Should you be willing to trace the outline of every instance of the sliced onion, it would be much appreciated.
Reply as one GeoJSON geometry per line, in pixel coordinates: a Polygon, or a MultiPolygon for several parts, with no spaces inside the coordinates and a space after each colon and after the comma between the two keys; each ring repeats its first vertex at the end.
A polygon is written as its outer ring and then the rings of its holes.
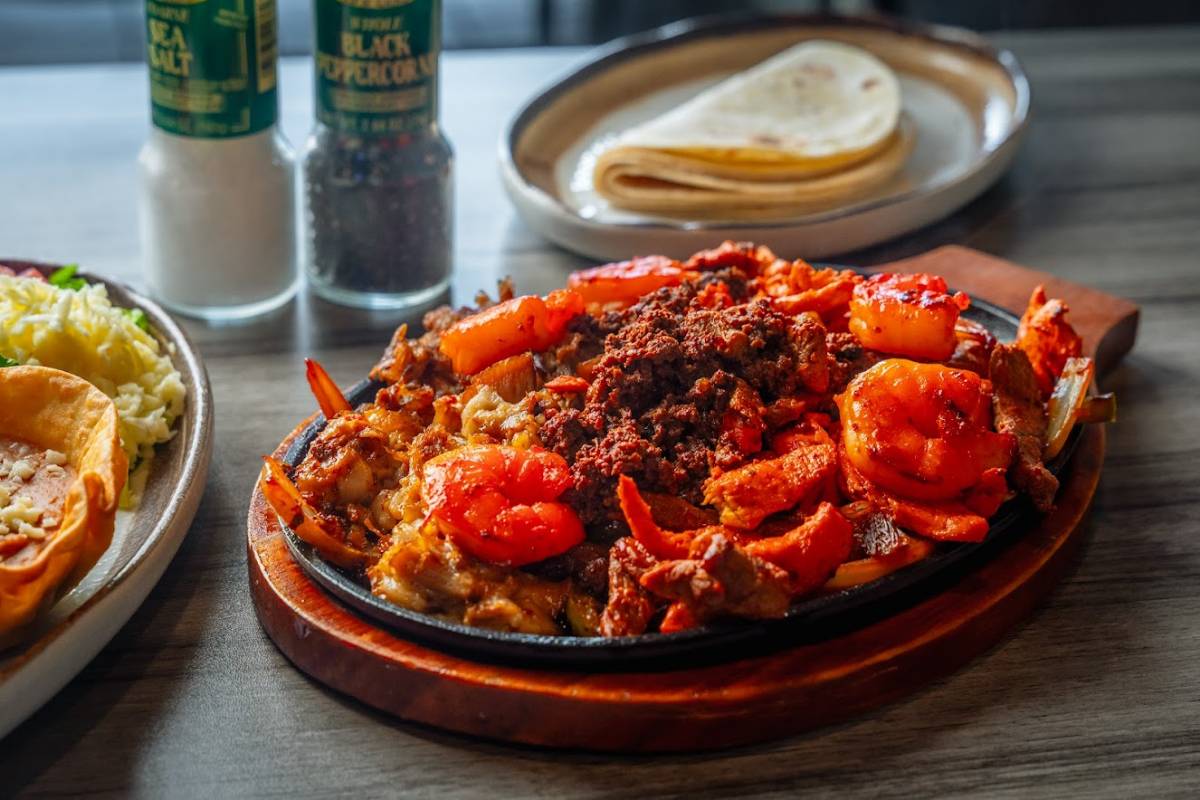
{"type": "Polygon", "coordinates": [[[1063,448],[1070,432],[1080,419],[1088,399],[1087,392],[1093,380],[1095,369],[1092,358],[1068,358],[1047,405],[1048,419],[1045,447],[1043,457],[1046,461],[1053,459],[1063,448]]]}
{"type": "Polygon", "coordinates": [[[1078,422],[1086,424],[1115,422],[1117,418],[1117,405],[1115,396],[1111,392],[1106,394],[1089,397],[1085,402],[1078,418],[1078,422]]]}
{"type": "Polygon", "coordinates": [[[904,544],[889,555],[869,557],[841,564],[833,575],[823,587],[823,591],[838,591],[871,582],[927,557],[935,549],[932,542],[900,534],[904,544]]]}

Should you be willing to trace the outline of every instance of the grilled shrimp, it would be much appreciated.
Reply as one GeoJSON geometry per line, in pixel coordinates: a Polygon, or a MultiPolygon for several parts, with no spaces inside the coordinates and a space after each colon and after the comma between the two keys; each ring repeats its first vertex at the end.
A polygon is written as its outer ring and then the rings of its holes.
{"type": "Polygon", "coordinates": [[[481,445],[458,448],[433,458],[425,464],[421,494],[431,520],[448,533],[463,550],[485,562],[518,567],[558,555],[583,541],[584,533],[580,519],[569,506],[556,500],[573,483],[567,462],[559,455],[544,450],[524,450],[502,445],[481,445]]]}
{"type": "Polygon", "coordinates": [[[363,413],[355,411],[323,368],[316,361],[306,360],[307,376],[314,394],[328,421],[311,445],[305,458],[290,477],[283,463],[267,456],[259,485],[267,502],[298,536],[340,566],[357,567],[367,564],[373,549],[379,545],[391,521],[372,510],[374,498],[384,489],[394,484],[403,459],[390,445],[388,434],[374,426],[363,413]]]}
{"type": "Polygon", "coordinates": [[[1008,468],[1015,445],[1013,436],[992,431],[990,382],[975,373],[934,364],[922,364],[902,359],[889,359],[859,374],[836,400],[841,414],[843,443],[848,461],[873,483],[900,496],[920,500],[945,500],[957,497],[980,482],[987,470],[1008,468]]]}
{"type": "Polygon", "coordinates": [[[953,355],[956,345],[955,325],[961,311],[969,307],[969,300],[964,293],[948,294],[947,284],[941,277],[927,274],[903,274],[881,273],[855,286],[850,304],[849,329],[865,347],[886,353],[933,361],[943,361],[953,355]]]}
{"type": "Polygon", "coordinates": [[[534,295],[513,298],[489,307],[456,322],[441,333],[439,349],[450,359],[454,371],[461,375],[471,375],[502,359],[529,351],[544,351],[562,338],[571,319],[584,312],[584,300],[579,294],[569,290],[555,290],[544,298],[534,295]]]}

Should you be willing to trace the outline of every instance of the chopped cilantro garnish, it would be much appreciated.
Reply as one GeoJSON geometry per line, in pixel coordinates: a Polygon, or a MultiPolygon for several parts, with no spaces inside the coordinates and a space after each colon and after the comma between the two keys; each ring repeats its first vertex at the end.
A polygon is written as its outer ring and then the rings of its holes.
{"type": "Polygon", "coordinates": [[[121,312],[125,315],[140,329],[149,333],[150,327],[149,319],[141,308],[132,308],[130,309],[121,309],[121,312]]]}
{"type": "Polygon", "coordinates": [[[48,278],[48,282],[57,288],[77,291],[87,286],[86,280],[76,276],[78,269],[78,264],[71,264],[62,267],[54,271],[48,278]]]}
{"type": "Polygon", "coordinates": [[[0,368],[16,366],[20,363],[6,356],[0,355],[0,368]]]}

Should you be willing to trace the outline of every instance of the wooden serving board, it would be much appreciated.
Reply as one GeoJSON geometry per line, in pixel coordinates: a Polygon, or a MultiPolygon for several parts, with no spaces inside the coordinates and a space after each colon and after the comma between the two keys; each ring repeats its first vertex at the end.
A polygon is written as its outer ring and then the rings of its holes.
{"type": "MultiPolygon", "coordinates": [[[[561,748],[638,752],[715,749],[781,737],[842,720],[906,695],[959,667],[993,645],[1046,597],[1067,570],[1082,541],[1081,524],[1096,489],[1105,451],[1103,427],[1089,426],[1063,474],[1057,508],[999,554],[938,593],[887,618],[815,643],[704,667],[666,671],[593,674],[481,664],[415,644],[374,625],[339,604],[309,580],[292,559],[275,516],[255,488],[247,521],[250,587],[260,621],[282,652],[303,671],[330,687],[404,719],[492,739],[561,748]]],[[[1046,283],[1048,292],[1069,302],[1072,320],[1102,368],[1114,365],[1133,345],[1139,309],[1129,302],[961,247],[946,247],[877,269],[943,274],[952,286],[1020,313],[1035,284],[1046,283]]],[[[275,452],[281,456],[295,432],[275,452]]]]}

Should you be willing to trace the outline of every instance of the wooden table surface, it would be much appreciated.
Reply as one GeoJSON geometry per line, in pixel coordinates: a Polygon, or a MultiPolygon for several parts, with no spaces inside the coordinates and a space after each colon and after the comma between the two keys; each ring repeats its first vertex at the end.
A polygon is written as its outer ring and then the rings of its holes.
{"type": "MultiPolygon", "coordinates": [[[[267,793],[297,798],[342,793],[487,796],[772,795],[911,797],[938,795],[1097,797],[1185,796],[1200,783],[1200,239],[1200,29],[1019,34],[997,37],[1021,56],[1034,86],[1033,127],[1010,176],[962,212],[912,236],[843,259],[850,264],[879,263],[946,243],[962,243],[1131,298],[1144,307],[1138,347],[1108,381],[1121,404],[1084,557],[1047,606],[994,650],[948,680],[849,724],[768,746],[701,756],[626,758],[543,752],[478,742],[386,719],[309,681],[286,662],[257,625],[247,589],[243,520],[260,456],[312,409],[299,359],[315,354],[345,383],[364,375],[398,319],[341,309],[306,297],[271,318],[231,328],[187,323],[206,359],[217,403],[216,450],[203,504],[179,555],[139,612],[74,682],[0,745],[0,795],[85,793],[220,797],[267,793]]],[[[0,253],[81,263],[89,270],[140,284],[133,162],[147,128],[145,75],[138,65],[0,70],[0,253]]],[[[544,243],[518,220],[501,191],[495,161],[497,133],[516,104],[581,55],[574,50],[453,53],[444,60],[444,122],[457,151],[457,299],[512,273],[522,289],[547,290],[584,262],[544,243]]],[[[300,143],[310,122],[309,61],[293,59],[282,66],[285,130],[300,143]]]]}

